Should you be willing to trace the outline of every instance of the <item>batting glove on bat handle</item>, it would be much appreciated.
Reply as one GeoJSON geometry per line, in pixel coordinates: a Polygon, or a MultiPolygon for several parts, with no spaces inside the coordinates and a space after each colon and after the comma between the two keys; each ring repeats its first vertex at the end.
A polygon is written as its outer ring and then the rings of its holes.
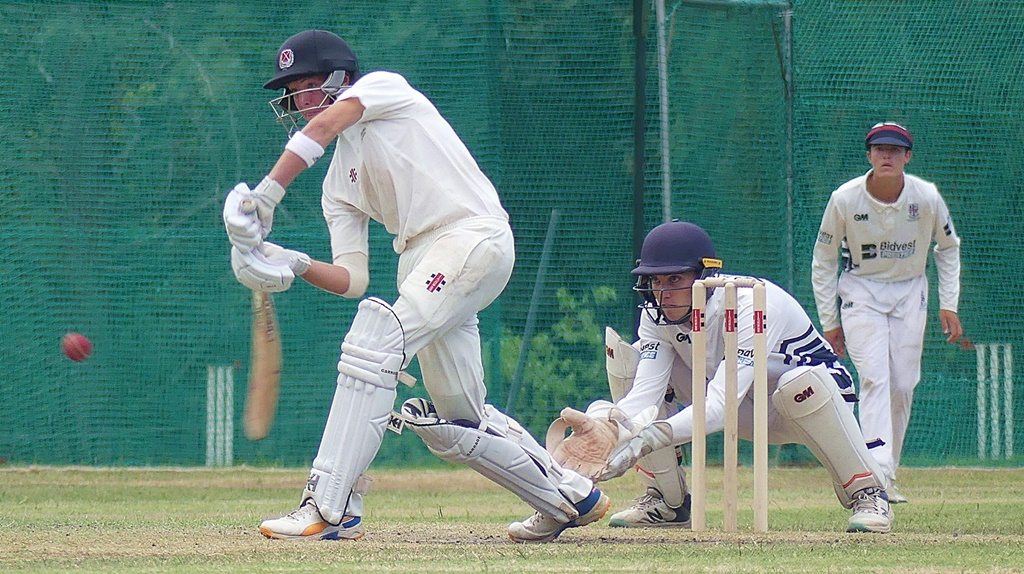
{"type": "Polygon", "coordinates": [[[285,189],[276,181],[267,177],[263,179],[252,192],[252,200],[255,205],[255,209],[260,225],[263,239],[267,237],[272,229],[275,208],[285,195],[285,189]]]}
{"type": "Polygon", "coordinates": [[[254,214],[255,203],[252,199],[252,192],[245,183],[239,183],[226,196],[222,215],[226,231],[231,244],[244,253],[248,253],[258,246],[263,240],[259,221],[254,214]],[[247,212],[247,205],[251,206],[247,212]]]}
{"type": "Polygon", "coordinates": [[[308,270],[311,265],[311,258],[305,253],[298,251],[284,248],[276,244],[268,242],[263,242],[259,249],[266,257],[268,261],[277,264],[283,264],[288,266],[295,276],[301,276],[308,270]]]}

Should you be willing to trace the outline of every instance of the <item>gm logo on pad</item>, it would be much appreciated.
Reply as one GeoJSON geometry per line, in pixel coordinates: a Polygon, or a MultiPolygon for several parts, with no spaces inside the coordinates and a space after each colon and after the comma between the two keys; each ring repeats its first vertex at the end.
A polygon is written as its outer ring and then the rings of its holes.
{"type": "Polygon", "coordinates": [[[814,395],[814,391],[812,387],[807,387],[805,390],[797,394],[794,398],[795,402],[801,403],[808,399],[814,395]]]}

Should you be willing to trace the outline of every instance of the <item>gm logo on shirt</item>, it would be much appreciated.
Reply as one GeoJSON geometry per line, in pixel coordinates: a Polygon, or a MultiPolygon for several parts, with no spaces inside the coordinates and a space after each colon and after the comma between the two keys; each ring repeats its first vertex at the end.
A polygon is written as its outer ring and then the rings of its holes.
{"type": "Polygon", "coordinates": [[[862,213],[864,214],[855,214],[854,216],[854,220],[857,221],[868,221],[869,217],[867,213],[862,213]]]}

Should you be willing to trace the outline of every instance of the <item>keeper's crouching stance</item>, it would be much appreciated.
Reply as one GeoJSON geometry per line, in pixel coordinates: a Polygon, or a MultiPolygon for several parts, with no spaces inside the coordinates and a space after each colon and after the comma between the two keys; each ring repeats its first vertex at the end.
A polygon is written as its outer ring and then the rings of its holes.
{"type": "MultiPolygon", "coordinates": [[[[660,476],[656,502],[649,502],[645,520],[640,517],[644,500],[613,517],[621,527],[665,525],[665,516],[688,515],[689,508],[668,500],[669,488],[685,484],[668,470],[674,447],[692,440],[692,405],[651,423],[643,413],[664,403],[666,389],[682,390],[689,384],[692,360],[691,329],[691,286],[696,279],[716,275],[720,267],[709,235],[696,225],[675,221],[659,225],[649,233],[642,246],[639,264],[632,273],[638,277],[636,289],[644,298],[637,345],[639,352],[634,378],[614,407],[632,422],[634,437],[619,442],[604,472],[595,476],[599,481],[618,477],[639,463],[642,475],[652,456],[661,457],[663,472],[660,476]]],[[[877,462],[870,455],[851,408],[855,398],[851,377],[813,325],[800,304],[781,288],[765,280],[767,305],[765,324],[769,350],[769,441],[774,444],[797,443],[806,445],[829,472],[840,503],[853,511],[847,526],[848,531],[890,532],[892,519],[886,492],[888,485],[877,462]]],[[[753,440],[753,366],[751,360],[753,344],[753,304],[751,290],[739,289],[736,316],[739,350],[737,357],[725,357],[723,326],[724,294],[722,289],[709,290],[704,323],[707,335],[707,373],[714,373],[707,386],[706,433],[714,433],[724,428],[725,361],[736,361],[739,437],[753,440]]],[[[613,381],[611,364],[608,377],[613,381]]]]}

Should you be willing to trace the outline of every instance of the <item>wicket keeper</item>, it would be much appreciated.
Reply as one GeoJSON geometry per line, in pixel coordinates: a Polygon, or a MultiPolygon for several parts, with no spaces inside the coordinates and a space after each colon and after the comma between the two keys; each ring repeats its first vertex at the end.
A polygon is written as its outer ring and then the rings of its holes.
{"type": "MultiPolygon", "coordinates": [[[[614,405],[628,418],[644,425],[636,437],[619,445],[599,481],[619,476],[635,466],[647,491],[629,507],[611,516],[612,527],[690,527],[690,501],[684,471],[680,466],[675,447],[692,440],[692,407],[688,406],[691,394],[691,288],[695,280],[716,276],[722,268],[709,235],[696,224],[674,221],[655,227],[644,240],[638,265],[631,273],[637,277],[635,289],[642,297],[639,339],[631,346],[622,342],[618,349],[634,348],[635,370],[628,362],[629,353],[616,353],[607,360],[611,385],[625,391],[614,405]],[[658,413],[655,422],[641,421],[654,405],[658,413]]],[[[798,443],[807,446],[828,471],[841,505],[852,510],[846,531],[890,533],[892,520],[883,473],[867,449],[853,413],[854,389],[850,376],[797,301],[783,289],[766,280],[766,323],[770,404],[768,438],[772,444],[798,443]]],[[[740,438],[753,441],[753,296],[750,289],[737,290],[738,356],[726,357],[723,326],[724,289],[709,290],[706,313],[708,387],[706,409],[706,433],[714,433],[725,428],[725,361],[736,361],[740,438]]]]}

